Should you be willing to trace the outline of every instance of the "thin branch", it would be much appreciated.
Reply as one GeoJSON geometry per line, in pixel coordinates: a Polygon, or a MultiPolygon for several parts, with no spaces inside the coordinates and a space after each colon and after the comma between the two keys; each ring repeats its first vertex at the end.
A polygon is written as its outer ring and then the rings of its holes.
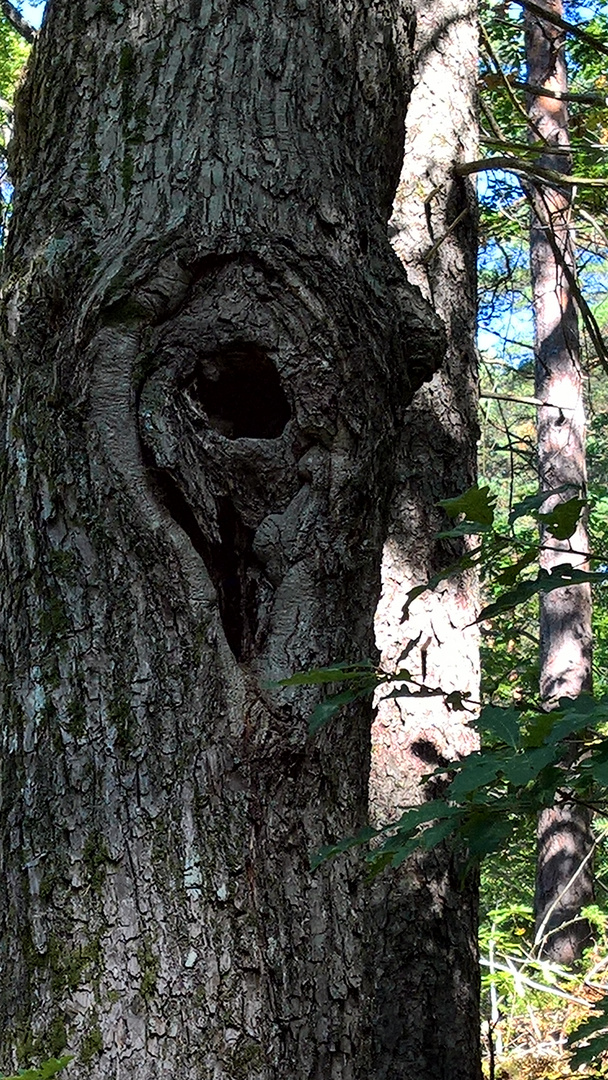
{"type": "Polygon", "coordinates": [[[481,399],[490,399],[500,401],[506,401],[528,405],[537,406],[544,406],[546,403],[534,397],[528,397],[488,391],[481,391],[479,395],[481,399]]]}
{"type": "MultiPolygon", "coordinates": [[[[566,895],[582,872],[586,865],[592,857],[599,841],[599,837],[594,841],[589,850],[569,880],[550,906],[547,911],[543,920],[535,936],[534,944],[534,948],[539,947],[539,955],[548,937],[555,931],[549,931],[546,935],[547,926],[552,915],[562,899],[566,895]]],[[[563,923],[555,930],[561,930],[564,925],[563,923]]],[[[602,839],[606,834],[606,829],[604,829],[602,839]]]]}
{"type": "MultiPolygon", "coordinates": [[[[525,109],[524,109],[513,90],[509,78],[504,71],[497,55],[494,50],[490,37],[482,22],[480,25],[480,32],[484,47],[494,66],[509,97],[514,108],[521,114],[527,125],[530,125],[530,120],[525,109]]],[[[535,133],[542,141],[546,142],[542,134],[534,124],[532,124],[535,133]]]]}
{"type": "Polygon", "coordinates": [[[604,188],[608,187],[608,179],[593,177],[588,178],[568,175],[557,171],[534,165],[518,158],[506,156],[496,156],[455,165],[455,173],[460,176],[467,176],[478,172],[500,170],[536,179],[546,184],[557,187],[567,186],[574,187],[597,187],[604,188]]]}
{"type": "MultiPolygon", "coordinates": [[[[505,964],[493,960],[494,968],[505,972],[518,979],[523,983],[531,987],[574,1003],[584,1005],[590,1008],[590,1003],[583,999],[570,994],[555,987],[532,980],[525,976],[521,975],[519,971],[515,968],[515,975],[513,968],[505,964]]],[[[484,957],[480,957],[480,965],[487,967],[491,967],[490,962],[484,957]]]]}
{"type": "MultiPolygon", "coordinates": [[[[530,143],[518,142],[505,138],[497,139],[484,138],[480,141],[485,145],[504,149],[512,153],[516,152],[534,155],[543,155],[547,153],[547,148],[546,144],[540,146],[536,143],[530,143]]],[[[571,148],[551,147],[551,156],[563,156],[567,158],[571,157],[571,148]]]]}
{"type": "Polygon", "coordinates": [[[469,211],[466,207],[450,224],[445,231],[432,246],[422,257],[421,262],[425,264],[429,263],[439,248],[447,238],[457,227],[460,222],[466,217],[469,211]]]}
{"type": "Polygon", "coordinates": [[[604,94],[597,92],[578,93],[562,91],[554,91],[538,85],[512,80],[510,80],[512,86],[516,89],[524,91],[534,96],[545,97],[562,101],[584,104],[608,106],[608,97],[604,94]]]}
{"type": "MultiPolygon", "coordinates": [[[[555,238],[550,221],[550,216],[544,220],[539,212],[539,200],[534,197],[534,190],[526,181],[520,181],[522,189],[532,210],[536,215],[545,232],[546,238],[559,265],[567,281],[599,360],[605,372],[608,373],[608,352],[605,346],[603,336],[596,319],[581,291],[578,284],[577,278],[555,238]]],[[[542,188],[536,192],[542,197],[542,188]]]]}
{"type": "MultiPolygon", "coordinates": [[[[608,239],[601,224],[595,216],[587,211],[579,205],[577,208],[578,214],[592,226],[592,228],[598,232],[600,237],[600,242],[604,247],[608,247],[608,239]]],[[[593,242],[597,245],[597,241],[590,241],[593,242]]],[[[579,247],[581,246],[579,242],[579,247]]]]}
{"type": "Polygon", "coordinates": [[[479,103],[481,111],[488,122],[496,139],[501,142],[506,144],[507,140],[506,137],[488,104],[484,100],[483,96],[480,96],[479,103]]]}
{"type": "Polygon", "coordinates": [[[557,26],[584,41],[606,55],[608,55],[608,48],[599,37],[588,33],[576,25],[571,23],[556,15],[542,6],[530,0],[513,0],[517,5],[529,11],[540,19],[557,26]]]}
{"type": "Polygon", "coordinates": [[[20,13],[16,7],[8,0],[0,0],[0,9],[2,13],[11,25],[17,32],[21,36],[30,44],[34,42],[37,36],[37,31],[20,13]]]}
{"type": "MultiPolygon", "coordinates": [[[[513,339],[504,335],[502,332],[494,330],[488,327],[482,327],[484,333],[488,333],[498,338],[503,342],[521,348],[534,352],[535,344],[523,342],[517,339],[513,339]]],[[[511,367],[513,366],[507,363],[507,366],[511,367]]],[[[483,362],[488,362],[485,358],[483,362]]]]}
{"type": "Polygon", "coordinates": [[[561,412],[574,411],[576,406],[559,406],[547,401],[543,401],[535,397],[529,396],[521,396],[504,393],[488,391],[480,391],[479,397],[483,399],[485,398],[502,401],[506,401],[539,407],[544,407],[557,409],[561,412]]]}

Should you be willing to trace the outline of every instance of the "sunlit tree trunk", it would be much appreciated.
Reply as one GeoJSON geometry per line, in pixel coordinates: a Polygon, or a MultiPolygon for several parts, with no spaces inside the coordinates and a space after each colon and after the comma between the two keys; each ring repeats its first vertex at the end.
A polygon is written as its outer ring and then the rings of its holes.
{"type": "MultiPolygon", "coordinates": [[[[431,300],[446,324],[450,341],[447,361],[431,383],[416,394],[400,434],[397,490],[391,506],[391,528],[383,559],[383,591],[376,618],[376,635],[385,666],[395,668],[404,649],[412,647],[403,663],[420,682],[478,696],[479,664],[475,617],[475,584],[468,576],[445,582],[439,589],[416,600],[406,621],[401,620],[407,591],[456,559],[456,553],[435,537],[445,523],[437,502],[470,488],[476,476],[477,384],[475,341],[476,283],[476,198],[471,182],[453,178],[454,164],[476,157],[476,104],[477,30],[475,5],[465,0],[421,1],[417,6],[415,49],[415,84],[406,119],[406,150],[391,225],[393,246],[405,265],[408,277],[431,300]]],[[[477,946],[477,882],[462,879],[463,861],[442,848],[429,856],[416,856],[397,872],[387,871],[374,884],[376,1014],[374,1080],[476,1080],[480,1075],[477,946]]],[[[403,808],[431,795],[434,784],[420,785],[422,776],[477,746],[469,712],[454,712],[438,698],[381,701],[373,728],[370,794],[375,821],[385,823],[398,817],[403,808]]]]}
{"type": "Polygon", "coordinates": [[[312,743],[306,725],[317,691],[281,691],[272,683],[298,669],[370,654],[396,439],[410,395],[441,361],[444,341],[437,320],[408,283],[385,235],[400,167],[409,70],[409,14],[391,0],[251,3],[52,0],[17,107],[12,165],[17,196],[4,273],[0,573],[2,768],[0,814],[0,1072],[64,1048],[76,1055],[75,1076],[103,1080],[368,1080],[370,1017],[360,856],[344,857],[310,874],[308,854],[366,818],[371,711],[357,706],[312,743]]]}
{"type": "MultiPolygon", "coordinates": [[[[544,404],[538,411],[538,453],[541,490],[561,492],[546,499],[543,510],[586,492],[585,423],[577,312],[572,286],[575,270],[570,198],[566,190],[539,184],[534,186],[530,236],[530,250],[535,328],[536,395],[544,404]]],[[[584,809],[566,805],[548,809],[539,816],[537,877],[535,903],[537,936],[543,956],[566,965],[579,957],[590,933],[587,923],[579,918],[581,908],[593,899],[590,816],[584,809]]],[[[591,586],[579,585],[542,595],[540,605],[540,691],[543,702],[549,708],[563,697],[574,698],[591,688],[591,586]]],[[[561,93],[568,89],[563,30],[527,12],[525,22],[528,83],[561,93]]],[[[542,167],[568,173],[571,166],[566,102],[536,95],[528,100],[531,141],[545,146],[537,161],[542,167]]],[[[573,537],[563,543],[544,531],[541,566],[548,570],[563,562],[584,567],[589,541],[585,516],[573,537]]],[[[563,15],[561,0],[544,0],[545,9],[555,15],[563,15]]]]}

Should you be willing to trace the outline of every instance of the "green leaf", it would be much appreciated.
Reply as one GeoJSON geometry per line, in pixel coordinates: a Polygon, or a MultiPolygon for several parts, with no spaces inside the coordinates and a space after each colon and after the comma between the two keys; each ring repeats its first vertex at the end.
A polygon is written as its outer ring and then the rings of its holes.
{"type": "Polygon", "coordinates": [[[371,660],[366,659],[358,662],[340,662],[321,668],[298,672],[287,678],[271,684],[272,686],[281,687],[321,685],[354,680],[369,680],[371,674],[376,671],[371,660]]]}
{"type": "Polygon", "coordinates": [[[482,524],[478,522],[464,521],[450,529],[436,533],[437,539],[459,538],[465,536],[491,533],[491,526],[482,524]]]}
{"type": "Polygon", "coordinates": [[[602,739],[600,745],[595,747],[581,762],[581,770],[583,774],[590,775],[594,782],[601,787],[608,788],[608,743],[606,739],[602,739]]]}
{"type": "Polygon", "coordinates": [[[538,545],[529,548],[520,559],[510,565],[495,577],[496,583],[509,586],[513,585],[522,570],[538,559],[538,545]]]}
{"type": "Polygon", "coordinates": [[[474,792],[490,783],[494,782],[502,771],[504,763],[504,755],[491,751],[482,752],[476,751],[462,758],[458,765],[456,773],[447,791],[447,797],[456,802],[460,802],[464,800],[474,792]]]}
{"type": "Polygon", "coordinates": [[[309,732],[312,736],[321,729],[342,707],[362,697],[371,696],[377,685],[377,680],[374,678],[361,687],[348,689],[331,696],[316,706],[309,720],[309,732]]]}
{"type": "Polygon", "coordinates": [[[516,823],[507,816],[498,817],[494,815],[480,813],[471,815],[462,830],[463,836],[467,843],[470,854],[475,860],[479,860],[491,852],[502,849],[507,838],[515,829],[516,823]]]}
{"type": "Polygon", "coordinates": [[[535,749],[528,749],[515,755],[505,762],[503,772],[504,778],[516,787],[523,787],[536,778],[545,767],[556,760],[556,751],[554,747],[540,747],[535,749]]]}
{"type": "Polygon", "coordinates": [[[410,653],[419,643],[422,636],[422,631],[420,631],[418,635],[413,639],[408,640],[407,644],[397,659],[397,663],[401,664],[407,657],[410,653]]]}
{"type": "Polygon", "coordinates": [[[587,504],[587,499],[571,498],[565,502],[556,505],[549,513],[538,513],[538,520],[545,525],[550,534],[560,541],[570,538],[575,532],[583,509],[587,504]]]}
{"type": "Polygon", "coordinates": [[[523,744],[525,748],[540,747],[545,743],[553,728],[555,721],[555,716],[550,712],[540,711],[527,721],[527,729],[523,744]]]}
{"type": "Polygon", "coordinates": [[[571,563],[564,563],[554,567],[549,573],[542,568],[535,579],[523,581],[514,589],[500,595],[497,600],[483,608],[476,621],[479,623],[493,618],[497,615],[514,608],[540,593],[547,593],[559,588],[564,588],[575,584],[588,583],[598,584],[608,579],[608,572],[593,572],[580,570],[572,567],[571,563]]]}
{"type": "Polygon", "coordinates": [[[310,856],[310,864],[312,869],[318,868],[323,862],[355,847],[367,844],[371,839],[377,835],[377,830],[370,826],[367,826],[354,836],[338,841],[333,844],[325,846],[310,856]]]}
{"type": "Polygon", "coordinates": [[[526,516],[532,516],[536,517],[536,513],[549,498],[563,493],[568,490],[567,484],[560,487],[537,493],[527,497],[514,505],[509,516],[509,524],[511,525],[520,518],[526,516]]]}
{"type": "Polygon", "coordinates": [[[427,591],[432,591],[445,580],[456,574],[477,566],[482,547],[480,546],[471,551],[465,552],[458,561],[431,577],[427,582],[408,591],[406,595],[406,601],[402,610],[402,622],[406,621],[409,615],[409,610],[414,600],[427,591]]]}
{"type": "Polygon", "coordinates": [[[478,616],[476,621],[480,623],[493,618],[500,614],[526,602],[542,590],[545,580],[549,583],[549,574],[542,569],[536,579],[520,582],[516,588],[500,594],[496,600],[482,609],[478,616]]]}
{"type": "Polygon", "coordinates": [[[387,693],[382,695],[382,700],[397,699],[406,697],[411,698],[438,697],[443,697],[445,692],[438,688],[420,686],[417,690],[412,690],[407,686],[397,686],[392,690],[387,693]]]}
{"type": "Polygon", "coordinates": [[[588,765],[588,771],[597,785],[601,787],[608,788],[608,760],[603,760],[605,761],[597,762],[592,761],[588,765]]]}
{"type": "Polygon", "coordinates": [[[481,711],[479,722],[480,728],[498,740],[508,745],[514,749],[518,749],[521,744],[521,736],[518,710],[511,707],[485,706],[481,711]]]}
{"type": "Polygon", "coordinates": [[[445,695],[445,704],[453,711],[467,711],[466,701],[471,698],[471,692],[452,691],[451,693],[445,695]]]}
{"type": "Polygon", "coordinates": [[[480,488],[476,485],[459,496],[451,499],[442,500],[437,504],[444,508],[449,517],[453,518],[463,514],[467,521],[486,526],[492,525],[494,520],[494,508],[496,501],[496,496],[491,494],[488,486],[480,488]]]}
{"type": "Polygon", "coordinates": [[[598,723],[605,719],[605,710],[593,695],[584,693],[575,699],[560,699],[556,717],[554,713],[548,714],[555,717],[548,732],[546,740],[548,744],[554,744],[572,735],[598,723]]]}
{"type": "MultiPolygon", "coordinates": [[[[397,830],[396,835],[413,830],[435,819],[452,817],[460,812],[458,807],[449,804],[441,798],[422,803],[418,806],[407,809],[393,826],[387,827],[397,830]]],[[[389,847],[390,839],[385,846],[389,847]]]]}
{"type": "Polygon", "coordinates": [[[420,834],[398,848],[393,857],[390,865],[397,869],[409,856],[416,849],[427,851],[431,850],[454,833],[458,824],[458,819],[448,817],[424,829],[420,834]]]}

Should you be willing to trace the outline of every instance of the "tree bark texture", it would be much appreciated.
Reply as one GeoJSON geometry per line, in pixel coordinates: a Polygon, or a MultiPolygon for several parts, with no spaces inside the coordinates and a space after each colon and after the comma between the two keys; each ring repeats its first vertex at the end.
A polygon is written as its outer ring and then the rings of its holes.
{"type": "MultiPolygon", "coordinates": [[[[547,512],[558,503],[586,494],[585,421],[577,313],[573,288],[576,270],[569,192],[537,183],[532,190],[530,252],[535,328],[535,394],[545,404],[538,409],[537,439],[541,490],[560,493],[549,495],[543,509],[547,512]]],[[[543,956],[566,965],[578,958],[589,939],[589,925],[579,917],[581,908],[593,901],[592,838],[589,812],[574,806],[549,808],[539,816],[537,873],[535,905],[537,935],[543,956]]],[[[540,693],[549,709],[563,697],[574,698],[591,688],[591,586],[577,585],[540,596],[540,693]]],[[[568,91],[564,31],[531,13],[525,15],[527,82],[561,94],[568,91]]],[[[541,167],[567,172],[571,169],[567,102],[534,94],[527,100],[531,140],[545,147],[537,162],[541,167]]],[[[579,567],[586,566],[589,540],[586,516],[568,541],[558,541],[546,529],[542,536],[541,566],[547,570],[566,562],[579,567]]],[[[548,12],[562,17],[561,0],[544,0],[548,12]]]]}
{"type": "Polygon", "coordinates": [[[0,923],[0,1071],[67,1048],[79,1077],[154,1080],[161,1074],[186,1080],[364,1080],[369,1074],[369,1018],[360,858],[346,857],[309,873],[310,851],[354,829],[366,817],[370,716],[358,706],[313,743],[306,725],[318,691],[284,691],[271,684],[295,670],[370,653],[397,428],[410,395],[441,361],[445,341],[439,322],[407,282],[385,234],[399,172],[410,63],[410,13],[390,0],[316,5],[262,0],[236,8],[224,1],[52,0],[19,98],[11,163],[17,192],[4,272],[2,504],[0,580],[2,739],[0,923]]]}
{"type": "MultiPolygon", "coordinates": [[[[397,485],[391,508],[390,530],[383,557],[382,594],[376,617],[376,636],[385,667],[405,666],[421,682],[478,696],[479,668],[477,635],[470,625],[475,619],[476,584],[466,575],[416,599],[405,622],[402,616],[407,591],[456,559],[459,554],[435,536],[446,525],[437,501],[460,493],[473,484],[476,476],[477,409],[477,371],[475,347],[476,277],[476,197],[471,183],[453,177],[454,164],[476,157],[477,24],[475,6],[462,0],[422,1],[416,6],[415,83],[407,113],[405,156],[390,228],[394,248],[404,263],[410,282],[417,284],[444,320],[449,336],[448,358],[431,383],[416,393],[400,432],[397,485]]],[[[374,909],[378,946],[374,972],[376,991],[374,1077],[378,1080],[405,1080],[422,1077],[437,1080],[478,1080],[480,1072],[477,943],[477,889],[475,881],[462,882],[463,860],[448,850],[414,857],[397,872],[388,871],[374,883],[374,909]]],[[[433,783],[421,784],[422,776],[476,747],[476,735],[469,725],[471,713],[451,711],[440,698],[408,698],[379,702],[373,727],[370,799],[375,820],[385,823],[398,817],[403,808],[433,795],[433,783]]]]}

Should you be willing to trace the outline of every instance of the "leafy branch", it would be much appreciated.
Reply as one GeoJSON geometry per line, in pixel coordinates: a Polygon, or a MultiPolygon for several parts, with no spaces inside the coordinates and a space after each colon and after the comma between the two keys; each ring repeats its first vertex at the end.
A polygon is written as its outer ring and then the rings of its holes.
{"type": "MultiPolygon", "coordinates": [[[[377,829],[370,828],[325,848],[315,857],[317,862],[374,838],[377,842],[367,855],[373,873],[387,865],[398,866],[416,849],[429,850],[449,838],[466,845],[471,863],[500,848],[519,826],[523,815],[531,816],[547,806],[578,802],[601,813],[608,812],[608,741],[602,733],[608,724],[608,698],[583,694],[575,700],[562,699],[556,708],[548,712],[537,699],[506,707],[488,703],[480,709],[477,722],[482,734],[482,749],[441,765],[431,776],[444,778],[444,796],[407,809],[399,820],[377,829]]],[[[478,613],[476,623],[484,622],[527,602],[533,596],[582,582],[603,583],[608,579],[608,572],[581,569],[568,560],[549,571],[541,569],[531,576],[541,545],[518,533],[516,524],[527,517],[560,543],[573,537],[587,501],[579,496],[567,498],[545,512],[542,507],[553,497],[568,493],[562,488],[527,497],[512,507],[506,530],[495,527],[495,500],[488,487],[474,487],[460,496],[440,503],[454,524],[439,536],[452,539],[473,538],[474,546],[456,562],[407,594],[404,610],[404,621],[414,600],[455,573],[476,567],[484,581],[498,587],[498,595],[478,613]]],[[[341,687],[318,704],[310,720],[311,735],[316,732],[349,702],[378,693],[381,698],[443,696],[449,709],[471,710],[476,704],[466,695],[417,682],[403,663],[417,643],[411,640],[399,659],[399,670],[390,673],[374,666],[370,660],[337,664],[292,676],[279,685],[341,687]]]]}

